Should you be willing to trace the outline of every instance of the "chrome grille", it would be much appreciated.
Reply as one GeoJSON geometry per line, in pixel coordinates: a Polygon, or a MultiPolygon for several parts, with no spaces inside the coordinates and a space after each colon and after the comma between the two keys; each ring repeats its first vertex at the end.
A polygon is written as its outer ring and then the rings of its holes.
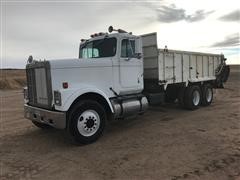
{"type": "Polygon", "coordinates": [[[50,109],[51,108],[52,100],[52,93],[51,82],[50,69],[50,65],[48,61],[45,61],[41,62],[36,62],[29,64],[28,63],[26,67],[27,83],[28,89],[29,105],[50,109]]]}

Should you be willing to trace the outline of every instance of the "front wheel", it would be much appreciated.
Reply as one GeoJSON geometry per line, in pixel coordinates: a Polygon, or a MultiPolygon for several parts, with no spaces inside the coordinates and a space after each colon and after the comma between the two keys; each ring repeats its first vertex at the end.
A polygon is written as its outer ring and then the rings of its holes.
{"type": "Polygon", "coordinates": [[[88,144],[93,142],[97,140],[102,134],[105,127],[106,115],[104,108],[97,102],[92,100],[83,100],[83,101],[76,104],[71,111],[69,115],[69,118],[68,131],[70,135],[75,141],[76,142],[82,144],[88,144]]]}

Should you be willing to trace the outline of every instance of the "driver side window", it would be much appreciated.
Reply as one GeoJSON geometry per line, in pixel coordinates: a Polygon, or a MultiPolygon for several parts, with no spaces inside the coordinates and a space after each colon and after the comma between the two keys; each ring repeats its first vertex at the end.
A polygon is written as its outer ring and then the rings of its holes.
{"type": "Polygon", "coordinates": [[[122,40],[121,49],[121,57],[133,57],[135,53],[135,40],[124,39],[122,40]]]}

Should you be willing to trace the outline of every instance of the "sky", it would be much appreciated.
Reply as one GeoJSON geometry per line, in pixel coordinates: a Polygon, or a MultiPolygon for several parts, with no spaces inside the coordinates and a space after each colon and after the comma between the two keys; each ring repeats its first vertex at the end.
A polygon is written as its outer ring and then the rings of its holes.
{"type": "Polygon", "coordinates": [[[1,68],[24,68],[30,54],[36,59],[54,59],[77,58],[78,54],[80,40],[90,38],[91,33],[102,32],[107,32],[108,27],[111,25],[117,29],[121,28],[136,35],[157,32],[158,42],[158,47],[163,49],[166,44],[169,49],[215,53],[219,54],[223,53],[227,59],[227,64],[240,64],[240,45],[239,41],[240,25],[240,5],[239,0],[163,0],[156,1],[138,0],[118,0],[120,1],[106,0],[82,1],[78,0],[72,1],[55,0],[48,1],[44,0],[40,1],[34,0],[28,1],[18,0],[0,0],[1,26],[1,68]]]}

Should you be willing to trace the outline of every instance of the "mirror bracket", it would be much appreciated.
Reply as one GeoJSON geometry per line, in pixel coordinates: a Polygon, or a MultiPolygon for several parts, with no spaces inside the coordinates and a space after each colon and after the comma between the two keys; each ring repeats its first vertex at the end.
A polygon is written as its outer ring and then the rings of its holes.
{"type": "Polygon", "coordinates": [[[142,57],[142,53],[135,53],[134,57],[138,59],[141,59],[142,57]]]}

